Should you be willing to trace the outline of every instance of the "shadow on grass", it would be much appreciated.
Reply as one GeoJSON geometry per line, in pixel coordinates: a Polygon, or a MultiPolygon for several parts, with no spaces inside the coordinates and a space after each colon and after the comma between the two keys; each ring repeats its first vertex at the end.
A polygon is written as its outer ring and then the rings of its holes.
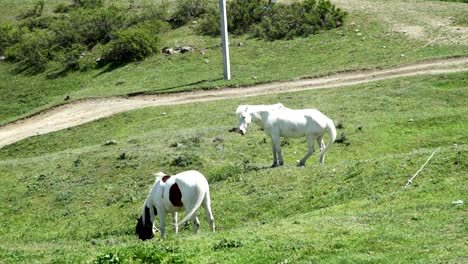
{"type": "Polygon", "coordinates": [[[131,62],[123,61],[116,61],[112,62],[104,62],[98,63],[97,69],[102,69],[102,71],[95,75],[94,78],[98,77],[102,75],[113,71],[117,69],[125,66],[131,62]]]}
{"type": "Polygon", "coordinates": [[[159,89],[155,92],[147,92],[145,91],[135,92],[127,94],[127,96],[135,96],[149,94],[157,94],[167,92],[173,90],[175,91],[172,92],[181,92],[180,90],[176,90],[175,89],[179,89],[180,88],[193,86],[205,83],[215,82],[216,81],[223,80],[223,78],[216,78],[214,79],[207,79],[189,83],[179,85],[175,86],[168,87],[160,89],[159,89]]]}

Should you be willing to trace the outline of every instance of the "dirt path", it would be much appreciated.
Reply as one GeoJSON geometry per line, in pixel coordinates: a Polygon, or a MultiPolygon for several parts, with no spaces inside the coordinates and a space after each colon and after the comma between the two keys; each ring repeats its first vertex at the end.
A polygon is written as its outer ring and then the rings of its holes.
{"type": "Polygon", "coordinates": [[[32,117],[25,119],[0,127],[0,148],[26,138],[75,126],[118,113],[140,108],[152,106],[171,105],[255,96],[265,94],[289,92],[328,88],[335,88],[393,78],[427,74],[438,74],[468,71],[468,57],[440,60],[420,63],[412,65],[376,70],[346,72],[323,77],[283,82],[278,82],[240,88],[211,90],[163,95],[145,95],[125,98],[121,97],[115,97],[99,99],[91,99],[74,102],[48,110],[32,117]]]}

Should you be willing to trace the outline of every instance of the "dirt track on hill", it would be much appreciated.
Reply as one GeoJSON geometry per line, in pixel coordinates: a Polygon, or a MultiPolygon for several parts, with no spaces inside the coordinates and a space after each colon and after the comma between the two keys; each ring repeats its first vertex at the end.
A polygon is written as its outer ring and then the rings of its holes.
{"type": "Polygon", "coordinates": [[[53,108],[28,118],[11,123],[0,127],[0,148],[26,138],[37,135],[44,134],[75,126],[122,112],[152,106],[172,105],[256,96],[266,94],[292,92],[316,89],[337,88],[364,83],[394,78],[428,74],[441,74],[468,71],[468,57],[423,62],[411,65],[390,68],[360,71],[345,72],[322,77],[264,84],[247,87],[209,90],[162,95],[143,95],[131,97],[114,97],[98,99],[88,99],[74,102],[53,108]]]}

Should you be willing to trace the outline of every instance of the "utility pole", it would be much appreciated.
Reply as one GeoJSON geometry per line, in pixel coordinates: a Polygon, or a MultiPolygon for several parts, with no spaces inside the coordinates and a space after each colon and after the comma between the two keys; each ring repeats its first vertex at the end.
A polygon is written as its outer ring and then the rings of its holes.
{"type": "Polygon", "coordinates": [[[220,14],[221,20],[221,24],[222,46],[223,57],[224,71],[224,79],[229,80],[231,79],[230,68],[229,47],[228,34],[227,19],[226,4],[226,0],[219,0],[220,14]]]}

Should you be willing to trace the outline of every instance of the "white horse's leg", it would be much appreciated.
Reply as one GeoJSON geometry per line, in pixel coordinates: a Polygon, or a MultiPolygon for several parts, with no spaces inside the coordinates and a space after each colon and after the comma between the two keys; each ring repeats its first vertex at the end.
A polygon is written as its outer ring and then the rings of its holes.
{"type": "Polygon", "coordinates": [[[278,140],[279,144],[278,142],[277,150],[278,162],[278,166],[283,166],[284,163],[282,153],[281,143],[280,140],[278,140]]]}
{"type": "Polygon", "coordinates": [[[315,139],[313,135],[307,135],[308,151],[305,155],[299,162],[297,166],[301,166],[299,167],[305,166],[305,164],[307,160],[312,154],[315,150],[315,139]]]}
{"type": "Polygon", "coordinates": [[[209,193],[207,193],[204,200],[202,204],[206,215],[206,217],[212,232],[215,233],[215,226],[214,219],[211,208],[210,196],[209,193]]]}
{"type": "MultiPolygon", "coordinates": [[[[320,147],[320,152],[322,152],[325,148],[325,144],[323,140],[323,135],[322,135],[317,138],[317,142],[320,147]]],[[[325,156],[325,152],[324,154],[320,156],[320,158],[319,163],[322,164],[324,163],[325,156]]]]}
{"type": "Polygon", "coordinates": [[[320,151],[321,151],[325,148],[325,144],[323,139],[323,135],[320,136],[316,138],[317,142],[317,143],[320,147],[320,151]]]}
{"type": "Polygon", "coordinates": [[[280,139],[279,135],[276,135],[272,134],[271,136],[272,144],[273,158],[273,162],[272,167],[274,167],[281,166],[283,161],[282,158],[281,152],[280,139]]]}
{"type": "Polygon", "coordinates": [[[271,167],[275,167],[278,165],[276,164],[277,158],[277,154],[275,145],[273,141],[273,138],[272,141],[272,145],[273,159],[273,163],[271,167]]]}
{"type": "Polygon", "coordinates": [[[176,236],[178,233],[178,218],[177,220],[178,216],[178,214],[179,213],[175,212],[171,215],[173,215],[173,219],[175,232],[176,236]]]}

